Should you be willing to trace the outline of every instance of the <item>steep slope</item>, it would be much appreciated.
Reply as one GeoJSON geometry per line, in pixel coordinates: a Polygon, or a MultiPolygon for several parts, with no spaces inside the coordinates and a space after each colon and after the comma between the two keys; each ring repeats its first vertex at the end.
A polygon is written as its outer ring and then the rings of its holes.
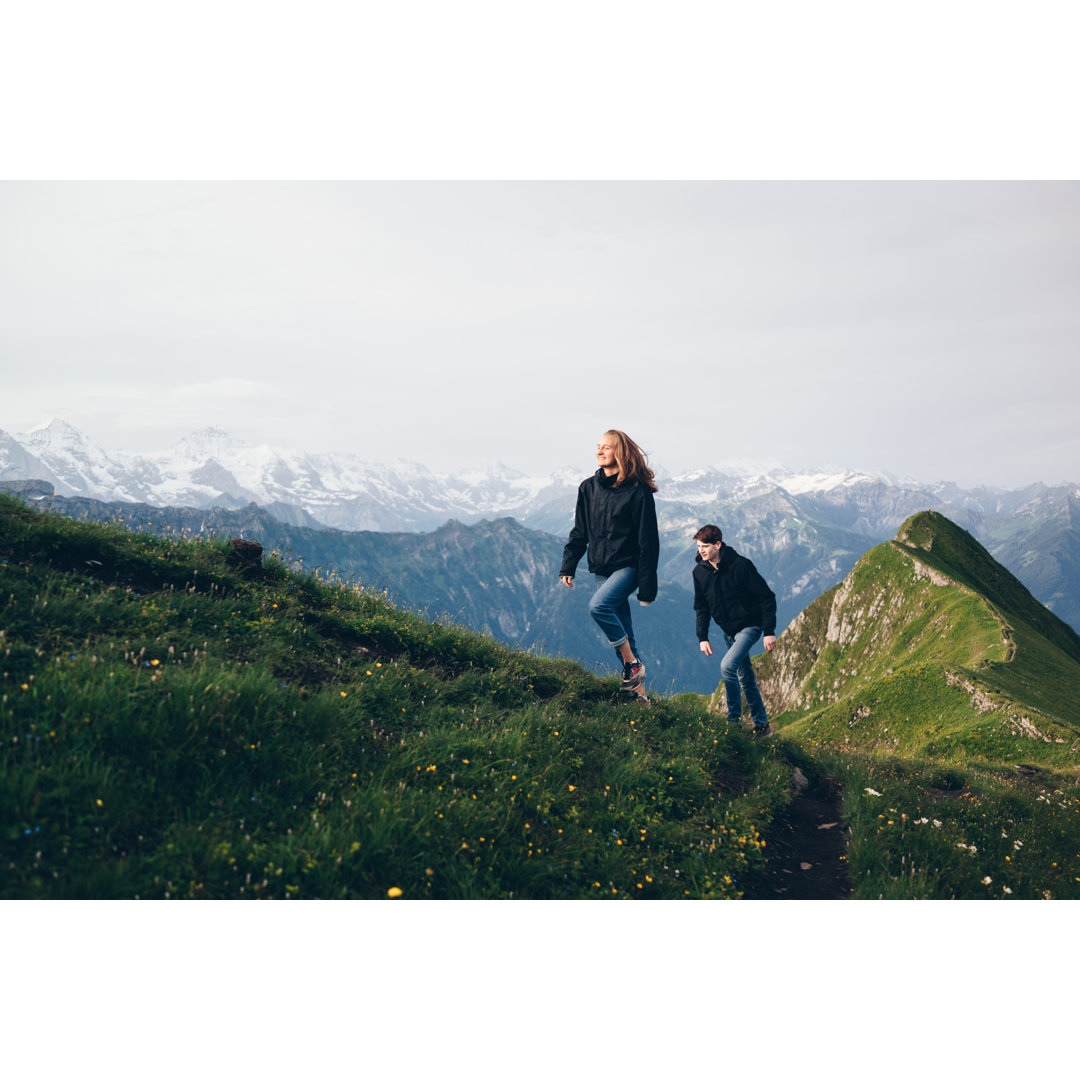
{"type": "Polygon", "coordinates": [[[1038,485],[1001,501],[1001,506],[993,512],[975,515],[971,524],[961,523],[982,540],[995,558],[1012,570],[1036,596],[1060,618],[1075,629],[1080,629],[1080,491],[1074,486],[1064,486],[1052,489],[1038,485]]]}
{"type": "MultiPolygon", "coordinates": [[[[592,576],[583,571],[573,592],[565,589],[558,577],[564,541],[505,518],[465,525],[453,520],[428,533],[368,531],[353,532],[280,520],[281,510],[272,513],[254,504],[238,509],[159,508],[142,504],[122,504],[56,497],[46,501],[47,508],[77,519],[114,522],[134,530],[169,535],[240,537],[258,542],[287,561],[338,580],[356,581],[432,618],[447,619],[491,635],[508,645],[575,659],[590,669],[610,670],[612,655],[587,614],[587,599],[594,587],[592,576]]],[[[695,646],[691,592],[685,587],[664,582],[656,602],[648,609],[633,607],[638,639],[646,658],[653,693],[709,692],[714,674],[695,646]]]]}
{"type": "Polygon", "coordinates": [[[695,697],[640,707],[621,702],[617,678],[597,679],[575,664],[512,651],[481,635],[424,620],[377,595],[290,571],[277,560],[235,569],[225,544],[159,538],[35,511],[6,496],[0,500],[0,899],[211,898],[530,898],[736,898],[760,871],[766,854],[761,837],[789,798],[793,772],[777,750],[724,730],[695,697]]]}
{"type": "Polygon", "coordinates": [[[759,661],[759,681],[771,711],[792,734],[834,746],[998,762],[1039,761],[1061,767],[1075,767],[1080,744],[1080,637],[1043,606],[970,535],[940,514],[928,511],[905,521],[896,538],[869,551],[846,578],[800,614],[782,634],[775,652],[759,661]]]}

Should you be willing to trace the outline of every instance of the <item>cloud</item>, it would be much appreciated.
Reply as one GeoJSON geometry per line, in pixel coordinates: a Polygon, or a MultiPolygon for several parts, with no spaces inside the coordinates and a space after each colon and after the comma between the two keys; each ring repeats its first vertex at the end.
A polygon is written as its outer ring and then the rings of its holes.
{"type": "Polygon", "coordinates": [[[288,399],[286,388],[280,385],[276,386],[263,382],[227,377],[177,386],[167,392],[167,397],[172,401],[183,404],[200,403],[212,403],[216,404],[228,402],[283,401],[288,399]]]}

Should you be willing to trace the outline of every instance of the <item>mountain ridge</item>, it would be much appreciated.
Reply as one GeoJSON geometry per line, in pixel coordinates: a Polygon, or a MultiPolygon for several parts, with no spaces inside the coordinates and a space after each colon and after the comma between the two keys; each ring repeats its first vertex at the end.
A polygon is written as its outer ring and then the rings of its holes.
{"type": "MultiPolygon", "coordinates": [[[[437,515],[460,516],[518,511],[514,516],[527,517],[557,493],[573,492],[588,471],[567,464],[542,477],[530,476],[494,460],[476,468],[440,473],[407,458],[378,463],[347,452],[311,452],[248,444],[221,429],[211,427],[187,435],[165,450],[138,453],[102,450],[66,421],[55,419],[21,436],[0,431],[0,445],[21,448],[24,457],[17,463],[0,455],[0,479],[49,479],[21,474],[34,462],[77,494],[109,501],[144,501],[152,505],[234,505],[237,499],[265,504],[276,501],[297,503],[319,518],[318,510],[340,519],[320,518],[325,524],[349,528],[348,510],[366,495],[408,495],[437,515]],[[192,476],[212,461],[215,475],[192,476]],[[177,502],[185,495],[194,502],[177,502]]],[[[661,501],[690,507],[707,506],[721,498],[733,507],[778,488],[795,497],[838,501],[843,493],[890,490],[952,500],[981,512],[997,512],[1014,492],[999,488],[962,489],[950,482],[925,483],[841,467],[794,470],[771,462],[759,464],[764,471],[749,471],[756,463],[740,462],[727,465],[707,466],[676,475],[658,467],[661,501]]],[[[1016,491],[1030,492],[1042,485],[1031,485],[1016,491]]],[[[890,528],[900,523],[893,512],[890,528]]],[[[403,517],[403,526],[417,524],[403,517]]]]}
{"type": "MultiPolygon", "coordinates": [[[[890,538],[905,519],[922,509],[938,509],[970,530],[1049,607],[1075,627],[1080,627],[1080,496],[1076,485],[1034,485],[1012,492],[991,488],[964,490],[947,483],[910,487],[887,476],[837,468],[799,474],[767,462],[771,471],[755,476],[746,461],[724,468],[709,465],[675,477],[658,468],[661,485],[657,500],[661,537],[661,579],[686,586],[693,555],[692,534],[707,521],[718,522],[732,543],[755,561],[777,593],[780,625],[790,621],[811,597],[842,578],[873,544],[890,538]]],[[[176,453],[128,456],[99,454],[72,426],[56,421],[37,431],[29,450],[12,436],[0,432],[0,482],[18,483],[18,478],[51,480],[60,495],[163,506],[222,506],[240,510],[252,502],[268,507],[282,521],[351,531],[428,532],[453,519],[467,524],[510,515],[529,528],[565,539],[572,523],[576,486],[588,470],[564,466],[547,477],[528,477],[496,463],[455,475],[440,474],[414,462],[374,463],[346,455],[312,454],[248,446],[217,428],[180,439],[176,453]]]]}
{"type": "Polygon", "coordinates": [[[812,602],[790,625],[773,652],[758,661],[759,682],[770,711],[800,736],[847,748],[903,750],[907,755],[955,753],[969,760],[1037,762],[1078,771],[1080,708],[1074,693],[1080,685],[1080,636],[1045,608],[967,532],[939,513],[923,512],[906,521],[896,537],[865,554],[845,579],[812,602]]]}

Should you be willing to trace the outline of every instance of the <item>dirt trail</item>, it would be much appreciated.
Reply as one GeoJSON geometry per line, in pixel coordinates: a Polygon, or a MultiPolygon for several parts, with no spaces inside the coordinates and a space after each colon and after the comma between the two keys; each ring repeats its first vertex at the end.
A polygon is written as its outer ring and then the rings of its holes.
{"type": "Polygon", "coordinates": [[[744,892],[744,900],[817,900],[850,899],[851,886],[846,859],[847,837],[840,815],[840,787],[832,778],[822,777],[802,788],[765,836],[767,861],[765,870],[748,884],[744,892]]]}

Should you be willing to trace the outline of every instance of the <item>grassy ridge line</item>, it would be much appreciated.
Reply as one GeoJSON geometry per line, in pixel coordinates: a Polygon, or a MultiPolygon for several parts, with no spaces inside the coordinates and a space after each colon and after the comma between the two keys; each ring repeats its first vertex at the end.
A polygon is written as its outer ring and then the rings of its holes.
{"type": "Polygon", "coordinates": [[[657,702],[649,711],[619,704],[616,680],[595,678],[570,661],[514,652],[483,636],[396,609],[386,598],[270,564],[249,578],[227,569],[223,543],[161,539],[37,512],[12,499],[0,497],[0,898],[229,897],[413,898],[736,897],[763,857],[762,832],[789,795],[790,768],[777,751],[728,734],[695,696],[657,702]]]}
{"type": "MultiPolygon", "coordinates": [[[[336,529],[285,525],[254,503],[242,510],[165,508],[54,497],[47,506],[76,520],[120,523],[130,530],[174,537],[240,536],[260,543],[293,569],[325,571],[332,567],[340,579],[361,582],[371,591],[385,591],[398,603],[434,620],[448,618],[484,634],[490,633],[509,646],[577,658],[588,670],[595,670],[599,637],[590,620],[566,612],[575,601],[560,583],[558,573],[564,540],[534,531],[507,517],[466,526],[450,521],[431,533],[344,532],[336,529]]],[[[668,582],[649,614],[649,666],[652,687],[670,692],[712,689],[697,650],[685,647],[692,625],[691,593],[668,582]]],[[[585,592],[593,588],[590,575],[585,592]]]]}
{"type": "Polygon", "coordinates": [[[875,548],[860,561],[844,583],[820,597],[783,636],[776,651],[759,661],[759,680],[779,712],[773,722],[844,785],[844,816],[850,834],[849,863],[855,895],[864,898],[1080,898],[1080,711],[1076,697],[1080,676],[1072,631],[1041,606],[967,534],[937,514],[920,514],[904,525],[897,540],[875,548]]]}

